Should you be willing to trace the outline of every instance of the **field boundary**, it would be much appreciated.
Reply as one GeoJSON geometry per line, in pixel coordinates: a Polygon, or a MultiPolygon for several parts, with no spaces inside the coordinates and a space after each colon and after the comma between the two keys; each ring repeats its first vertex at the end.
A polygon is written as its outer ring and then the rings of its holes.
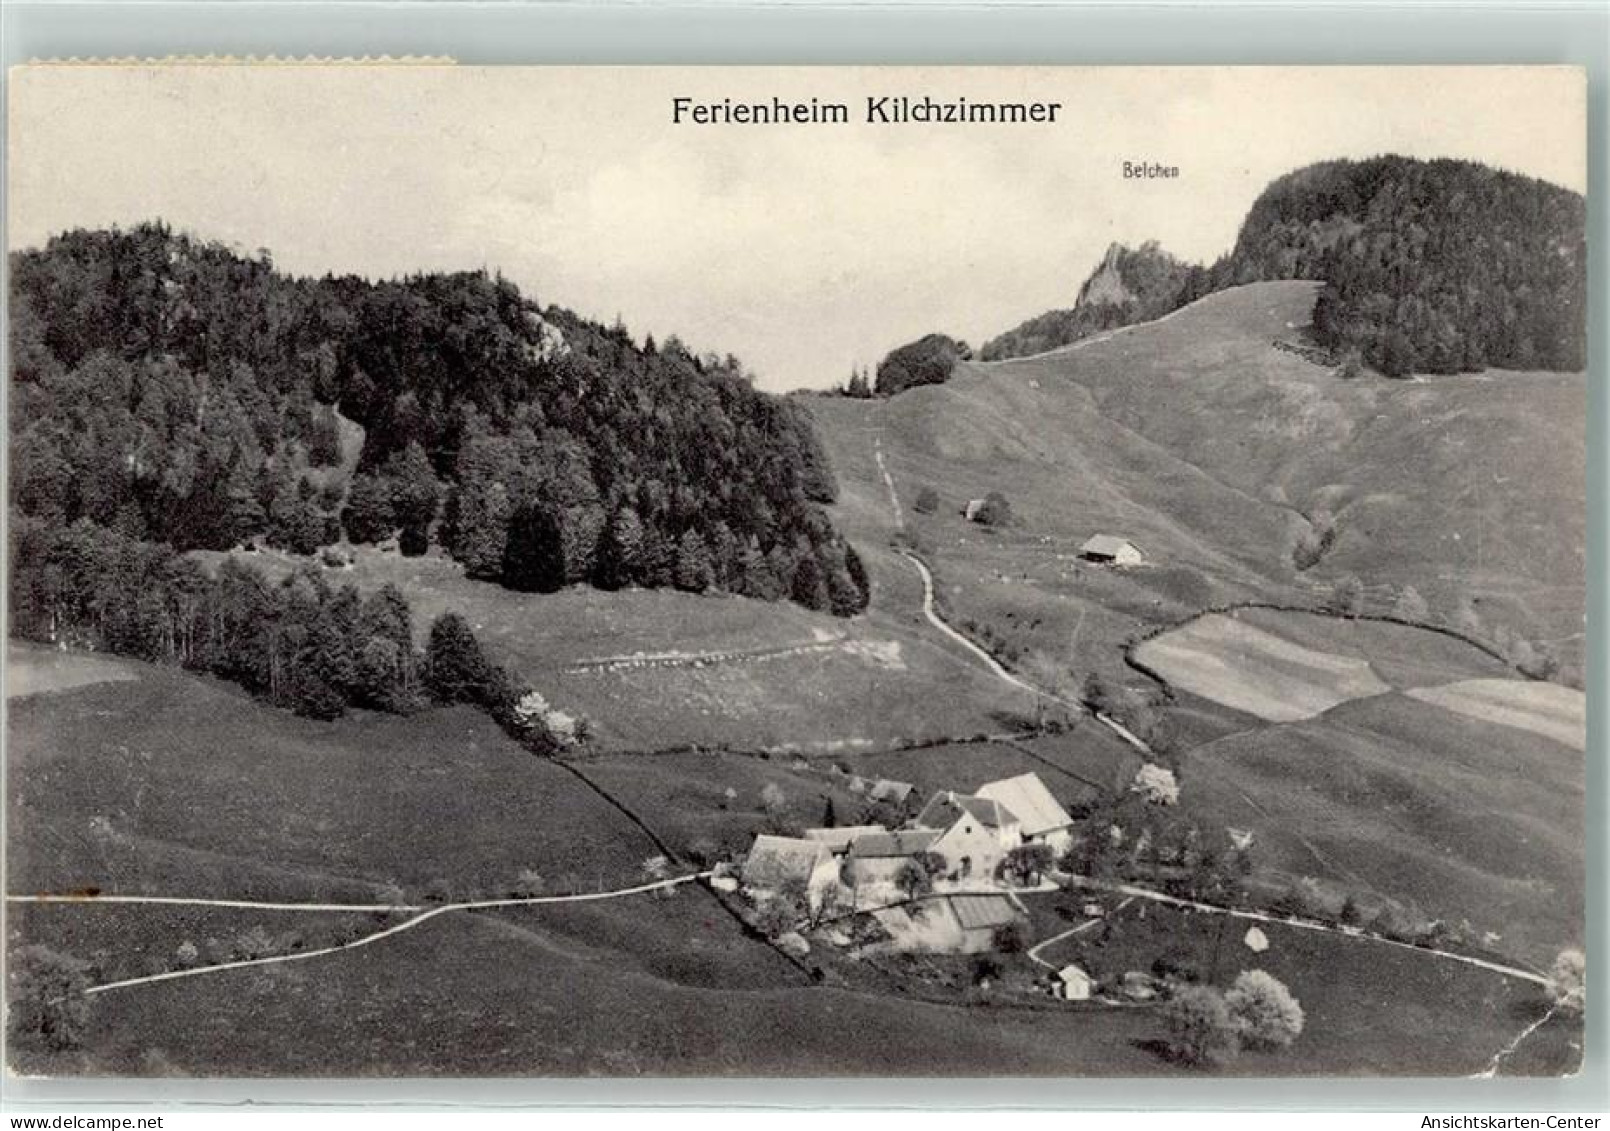
{"type": "Polygon", "coordinates": [[[1391,624],[1435,633],[1458,641],[1472,647],[1500,663],[1517,677],[1533,682],[1550,682],[1527,674],[1514,666],[1497,648],[1447,625],[1415,621],[1392,614],[1364,613],[1353,615],[1332,613],[1320,608],[1271,602],[1246,601],[1206,607],[1176,622],[1150,627],[1124,645],[1123,656],[1127,665],[1172,692],[1173,684],[1135,654],[1140,647],[1158,637],[1183,628],[1205,617],[1213,615],[1230,616],[1241,610],[1259,610],[1310,615],[1330,620],[1366,621],[1391,624]]]}

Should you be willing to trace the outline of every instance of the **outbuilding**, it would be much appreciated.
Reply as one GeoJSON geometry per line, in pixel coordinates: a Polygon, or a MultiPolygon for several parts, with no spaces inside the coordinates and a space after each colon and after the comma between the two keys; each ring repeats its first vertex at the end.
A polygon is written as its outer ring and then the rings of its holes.
{"type": "Polygon", "coordinates": [[[1088,539],[1080,548],[1080,556],[1088,561],[1123,566],[1139,565],[1144,563],[1145,556],[1139,547],[1127,539],[1115,535],[1097,534],[1088,539]]]}
{"type": "Polygon", "coordinates": [[[1057,971],[1053,978],[1053,989],[1057,996],[1068,1001],[1086,1001],[1091,998],[1094,988],[1094,982],[1089,974],[1076,965],[1068,965],[1057,971]]]}

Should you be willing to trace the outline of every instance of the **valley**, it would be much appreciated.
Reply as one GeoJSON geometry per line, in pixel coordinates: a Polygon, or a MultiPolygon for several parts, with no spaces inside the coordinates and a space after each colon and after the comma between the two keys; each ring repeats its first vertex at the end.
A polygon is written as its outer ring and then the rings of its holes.
{"type": "MultiPolygon", "coordinates": [[[[810,400],[841,489],[831,515],[866,562],[871,607],[850,620],[740,597],[574,588],[535,597],[466,578],[457,562],[357,547],[332,576],[365,591],[396,584],[425,623],[447,609],[463,613],[495,659],[596,728],[589,750],[556,760],[533,758],[467,706],[315,723],[257,703],[232,686],[168,668],[12,646],[9,891],[142,894],[372,907],[375,911],[156,910],[123,904],[12,905],[8,931],[90,957],[107,981],[161,973],[181,946],[237,960],[245,937],[318,954],[97,994],[93,1035],[68,1069],[92,1074],[165,1072],[752,1073],[1004,1072],[1142,1075],[1176,1070],[1150,1047],[1157,1027],[1144,1008],[1058,1006],[1036,998],[1033,963],[1016,958],[998,991],[980,991],[944,961],[860,969],[816,948],[803,964],[757,936],[703,883],[572,906],[569,898],[642,888],[668,848],[673,878],[742,853],[757,830],[861,809],[851,777],[906,780],[924,795],[1026,771],[1092,812],[1123,799],[1140,765],[1161,758],[1179,771],[1181,821],[1256,836],[1252,890],[1307,892],[1303,914],[1333,921],[1341,905],[1459,926],[1447,947],[1542,972],[1582,922],[1581,693],[1521,679],[1509,663],[1458,635],[1375,618],[1412,584],[1435,610],[1467,592],[1494,622],[1563,632],[1579,613],[1580,554],[1527,558],[1495,545],[1469,573],[1462,555],[1471,515],[1431,509],[1428,481],[1471,424],[1466,384],[1345,387],[1267,342],[1313,300],[1308,284],[1259,284],[1055,355],[985,366],[887,401],[810,400]],[[1384,445],[1398,397],[1443,427],[1446,441],[1351,465],[1358,445],[1384,445]],[[1152,727],[1141,740],[1086,713],[1084,679],[1093,674],[1145,705],[1152,727]],[[1297,572],[1289,555],[1318,499],[1332,509],[1341,535],[1321,566],[1297,572]],[[1102,530],[1134,540],[1147,562],[1121,569],[1082,559],[1080,545],[1102,530]],[[1362,610],[1340,617],[1317,611],[1345,568],[1369,579],[1362,610]],[[955,512],[992,489],[1010,499],[1013,522],[987,528],[955,512]],[[1169,409],[1259,422],[1251,430],[1179,431],[1169,409]],[[303,1053],[271,1038],[284,1025],[308,1035],[303,1053]],[[926,514],[913,504],[923,486],[943,500],[926,514]]],[[[1476,1073],[1526,1029],[1498,1071],[1558,1072],[1580,1054],[1580,1030],[1548,1008],[1536,975],[1515,979],[1409,947],[1284,926],[1275,917],[1265,966],[1299,993],[1314,1034],[1280,1055],[1243,1056],[1229,1072],[1386,1072],[1412,1046],[1426,1072],[1476,1073]]],[[[1096,931],[1068,932],[1059,895],[1022,897],[1059,956],[1114,975],[1172,948],[1222,956],[1224,927],[1189,908],[1129,902],[1096,931]]],[[[1495,531],[1544,499],[1517,479],[1485,499],[1495,531]]],[[[1538,377],[1540,396],[1580,397],[1580,378],[1538,377]]],[[[298,559],[262,549],[246,556],[275,577],[298,559]]]]}

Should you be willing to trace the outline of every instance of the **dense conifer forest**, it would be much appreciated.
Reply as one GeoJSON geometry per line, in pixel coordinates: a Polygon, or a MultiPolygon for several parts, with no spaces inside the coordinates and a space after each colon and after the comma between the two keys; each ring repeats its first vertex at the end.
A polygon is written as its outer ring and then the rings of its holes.
{"type": "Polygon", "coordinates": [[[1252,206],[1232,250],[1210,267],[1181,264],[1152,245],[1111,251],[1072,308],[1040,315],[984,345],[980,355],[988,361],[1041,352],[1114,327],[1155,318],[1213,291],[1262,280],[1313,279],[1326,282],[1314,313],[1315,337],[1340,360],[1350,354],[1386,376],[1490,369],[1575,371],[1586,367],[1586,210],[1584,197],[1546,182],[1463,161],[1425,161],[1389,156],[1365,161],[1325,161],[1273,181],[1252,206]]]}
{"type": "Polygon", "coordinates": [[[344,537],[355,543],[395,541],[405,555],[440,545],[476,576],[522,590],[547,591],[572,583],[730,591],[850,615],[866,604],[865,571],[818,504],[832,500],[837,488],[804,406],[756,392],[736,358],[694,357],[677,341],[636,345],[623,326],[605,327],[555,307],[540,308],[508,281],[480,270],[374,282],[354,277],[293,278],[276,270],[266,250],[252,256],[147,223],[126,231],[75,231],[12,257],[12,514],[18,529],[36,535],[87,522],[135,545],[222,549],[257,541],[305,555],[344,537]]]}

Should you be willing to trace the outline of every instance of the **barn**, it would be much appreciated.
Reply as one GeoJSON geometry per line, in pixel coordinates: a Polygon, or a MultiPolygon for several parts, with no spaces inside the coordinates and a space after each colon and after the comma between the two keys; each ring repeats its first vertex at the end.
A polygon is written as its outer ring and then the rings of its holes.
{"type": "Polygon", "coordinates": [[[838,882],[838,864],[829,846],[818,841],[762,834],[757,837],[746,858],[741,875],[743,886],[755,896],[763,898],[776,895],[791,886],[799,886],[806,893],[813,909],[819,906],[826,891],[838,882]]]}
{"type": "Polygon", "coordinates": [[[1080,548],[1080,556],[1086,560],[1099,563],[1126,566],[1139,565],[1145,563],[1145,555],[1135,543],[1115,535],[1097,534],[1088,539],[1080,548]]]}
{"type": "Polygon", "coordinates": [[[1059,856],[1071,846],[1073,819],[1054,797],[1036,773],[1030,772],[1017,776],[988,783],[975,790],[975,796],[996,802],[1019,819],[1023,842],[1046,844],[1059,856]]]}
{"type": "Polygon", "coordinates": [[[928,851],[939,835],[939,831],[924,829],[885,832],[881,830],[861,835],[850,843],[846,861],[846,874],[850,883],[857,887],[885,884],[893,885],[903,866],[919,853],[928,851]]]}

